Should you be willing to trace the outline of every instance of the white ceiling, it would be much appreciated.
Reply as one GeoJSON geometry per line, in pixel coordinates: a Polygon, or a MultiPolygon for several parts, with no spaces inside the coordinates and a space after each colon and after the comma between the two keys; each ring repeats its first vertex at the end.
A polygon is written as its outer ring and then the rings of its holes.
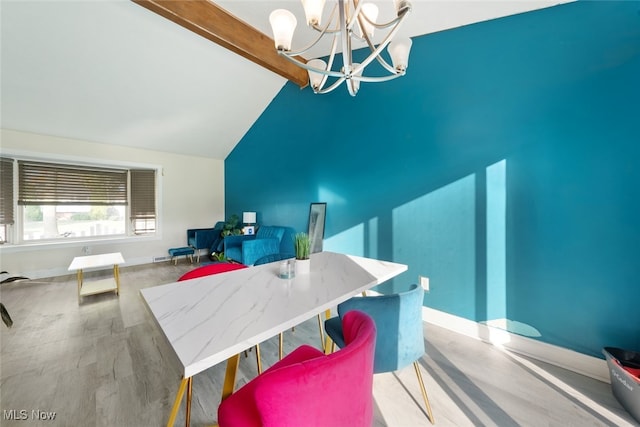
{"type": "MultiPolygon", "coordinates": [[[[39,1],[1,0],[1,128],[139,148],[224,159],[276,95],[286,81],[277,75],[127,0],[39,1]]],[[[499,17],[564,3],[564,0],[552,1],[448,1],[414,0],[412,12],[401,30],[403,35],[416,36],[499,17]]],[[[222,7],[263,32],[270,34],[268,15],[274,8],[287,8],[298,16],[298,26],[294,40],[294,49],[305,45],[303,34],[313,32],[305,27],[303,10],[299,1],[218,1],[222,7]]],[[[393,0],[375,1],[380,7],[379,20],[386,20],[393,11],[393,0]]],[[[310,53],[309,57],[329,53],[321,50],[310,53]]]]}

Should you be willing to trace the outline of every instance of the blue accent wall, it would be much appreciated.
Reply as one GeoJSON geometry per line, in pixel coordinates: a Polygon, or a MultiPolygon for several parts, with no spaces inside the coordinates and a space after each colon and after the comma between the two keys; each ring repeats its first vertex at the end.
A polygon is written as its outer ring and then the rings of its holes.
{"type": "Polygon", "coordinates": [[[603,345],[640,350],[640,1],[586,2],[582,1],[415,38],[407,76],[383,84],[362,84],[356,98],[349,97],[345,87],[323,96],[287,84],[225,161],[226,214],[255,210],[262,225],[288,225],[306,231],[310,202],[328,202],[324,249],[407,263],[410,270],[384,287],[388,290],[403,288],[423,274],[430,278],[431,289],[424,300],[427,306],[478,322],[501,320],[511,331],[600,358],[603,345]]]}

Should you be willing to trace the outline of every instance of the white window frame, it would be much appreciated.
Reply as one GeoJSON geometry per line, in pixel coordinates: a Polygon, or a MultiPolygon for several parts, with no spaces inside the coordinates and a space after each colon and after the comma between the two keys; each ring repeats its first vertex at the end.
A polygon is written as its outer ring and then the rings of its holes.
{"type": "Polygon", "coordinates": [[[162,165],[112,160],[107,160],[74,156],[39,153],[15,150],[2,150],[0,156],[17,160],[25,160],[72,165],[128,169],[155,169],[156,202],[156,229],[155,233],[134,234],[129,216],[130,212],[130,203],[126,208],[126,234],[115,236],[89,236],[54,239],[24,240],[23,231],[24,206],[17,204],[18,194],[18,172],[17,161],[14,167],[14,196],[15,224],[7,226],[7,233],[8,241],[0,246],[0,252],[9,252],[33,249],[37,247],[73,247],[87,245],[149,241],[162,240],[162,234],[162,171],[162,165]]]}

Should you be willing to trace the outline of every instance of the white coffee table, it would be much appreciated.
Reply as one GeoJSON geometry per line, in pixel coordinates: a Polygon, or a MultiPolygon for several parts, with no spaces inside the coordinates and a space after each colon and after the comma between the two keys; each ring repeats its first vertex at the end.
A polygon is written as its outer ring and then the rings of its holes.
{"type": "Polygon", "coordinates": [[[82,301],[83,296],[98,294],[108,292],[115,291],[116,295],[119,295],[120,284],[119,277],[119,265],[125,262],[121,253],[108,253],[104,254],[75,257],[68,268],[68,271],[77,270],[78,292],[78,304],[82,301]],[[113,266],[113,278],[109,278],[89,281],[83,284],[83,270],[90,269],[98,269],[113,266]]]}

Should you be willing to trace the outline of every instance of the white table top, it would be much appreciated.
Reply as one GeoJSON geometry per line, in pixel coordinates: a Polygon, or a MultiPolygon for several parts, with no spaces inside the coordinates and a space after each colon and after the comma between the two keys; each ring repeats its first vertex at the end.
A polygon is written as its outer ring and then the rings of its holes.
{"type": "Polygon", "coordinates": [[[173,349],[180,363],[184,377],[188,378],[290,328],[295,326],[348,299],[407,270],[406,265],[328,252],[323,252],[311,255],[311,273],[307,275],[298,275],[293,279],[278,278],[279,262],[143,289],[140,292],[151,313],[173,349]]]}
{"type": "Polygon", "coordinates": [[[121,253],[106,253],[108,254],[103,254],[84,256],[75,257],[67,270],[75,270],[111,266],[121,264],[125,262],[121,253]]]}

